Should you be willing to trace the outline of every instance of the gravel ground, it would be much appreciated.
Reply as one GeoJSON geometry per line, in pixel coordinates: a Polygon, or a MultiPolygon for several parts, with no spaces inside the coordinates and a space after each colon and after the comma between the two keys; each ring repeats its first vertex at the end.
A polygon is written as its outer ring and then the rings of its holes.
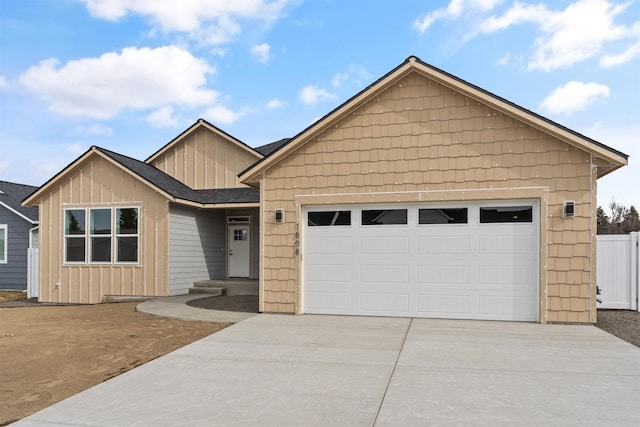
{"type": "Polygon", "coordinates": [[[640,348],[640,312],[621,310],[598,310],[596,327],[601,329],[640,348]]]}
{"type": "Polygon", "coordinates": [[[236,295],[232,296],[224,295],[222,296],[215,296],[197,299],[187,302],[187,305],[198,308],[226,311],[257,313],[259,306],[258,295],[236,295]]]}

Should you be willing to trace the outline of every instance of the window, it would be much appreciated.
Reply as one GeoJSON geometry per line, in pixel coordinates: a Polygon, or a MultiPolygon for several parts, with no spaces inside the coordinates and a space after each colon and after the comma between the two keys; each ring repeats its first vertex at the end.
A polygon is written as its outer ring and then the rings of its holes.
{"type": "Polygon", "coordinates": [[[84,263],[86,260],[85,256],[86,252],[86,234],[85,219],[86,211],[83,209],[71,209],[65,211],[65,261],[69,263],[84,263]]]}
{"type": "Polygon", "coordinates": [[[0,225],[0,263],[7,263],[7,232],[8,230],[7,225],[0,225]]]}
{"type": "Polygon", "coordinates": [[[90,209],[67,209],[64,214],[65,258],[65,263],[86,263],[88,258],[90,263],[122,263],[138,263],[138,241],[139,237],[138,224],[138,208],[92,208],[90,209]],[[87,217],[89,221],[89,227],[86,226],[87,217]]]}
{"type": "Polygon", "coordinates": [[[248,230],[246,229],[234,229],[233,232],[233,240],[236,241],[247,241],[248,239],[248,230]]]}
{"type": "Polygon", "coordinates": [[[116,216],[117,262],[138,262],[138,208],[118,208],[116,211],[116,216]]]}
{"type": "Polygon", "coordinates": [[[480,223],[507,223],[532,222],[532,212],[533,210],[531,206],[509,206],[507,207],[492,207],[480,208],[480,223]]]}
{"type": "Polygon", "coordinates": [[[407,224],[407,209],[387,209],[385,210],[362,210],[361,215],[362,225],[382,225],[403,224],[407,224]]]}
{"type": "Polygon", "coordinates": [[[418,220],[419,224],[466,224],[468,221],[468,212],[467,208],[442,208],[440,209],[419,209],[419,216],[418,220]]]}
{"type": "Polygon", "coordinates": [[[308,226],[351,226],[351,211],[315,211],[313,212],[308,212],[308,226]]]}
{"type": "Polygon", "coordinates": [[[90,209],[90,240],[91,262],[102,262],[109,263],[111,260],[111,229],[111,209],[90,209]]]}

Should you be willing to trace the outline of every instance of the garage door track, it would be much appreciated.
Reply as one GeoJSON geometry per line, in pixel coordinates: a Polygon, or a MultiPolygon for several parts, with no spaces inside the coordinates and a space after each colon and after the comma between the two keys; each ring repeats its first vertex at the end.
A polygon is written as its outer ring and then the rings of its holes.
{"type": "Polygon", "coordinates": [[[119,426],[201,425],[318,426],[505,425],[640,425],[640,350],[592,326],[399,318],[271,315],[258,315],[126,373],[35,414],[15,424],[23,426],[64,425],[119,426]]]}

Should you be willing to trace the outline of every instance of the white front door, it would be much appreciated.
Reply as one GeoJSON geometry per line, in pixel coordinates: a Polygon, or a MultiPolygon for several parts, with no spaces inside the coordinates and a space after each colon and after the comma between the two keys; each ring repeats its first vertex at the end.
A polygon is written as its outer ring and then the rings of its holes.
{"type": "Polygon", "coordinates": [[[243,224],[241,225],[230,225],[228,228],[229,251],[228,256],[229,277],[250,277],[250,224],[243,224]]]}

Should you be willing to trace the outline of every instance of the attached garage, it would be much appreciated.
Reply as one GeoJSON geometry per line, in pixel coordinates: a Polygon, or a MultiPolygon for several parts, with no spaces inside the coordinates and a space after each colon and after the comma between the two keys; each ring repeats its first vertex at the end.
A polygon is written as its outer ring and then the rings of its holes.
{"type": "Polygon", "coordinates": [[[498,320],[537,321],[539,310],[539,202],[535,200],[477,202],[327,206],[308,206],[303,209],[302,260],[302,304],[304,313],[498,320]]]}

